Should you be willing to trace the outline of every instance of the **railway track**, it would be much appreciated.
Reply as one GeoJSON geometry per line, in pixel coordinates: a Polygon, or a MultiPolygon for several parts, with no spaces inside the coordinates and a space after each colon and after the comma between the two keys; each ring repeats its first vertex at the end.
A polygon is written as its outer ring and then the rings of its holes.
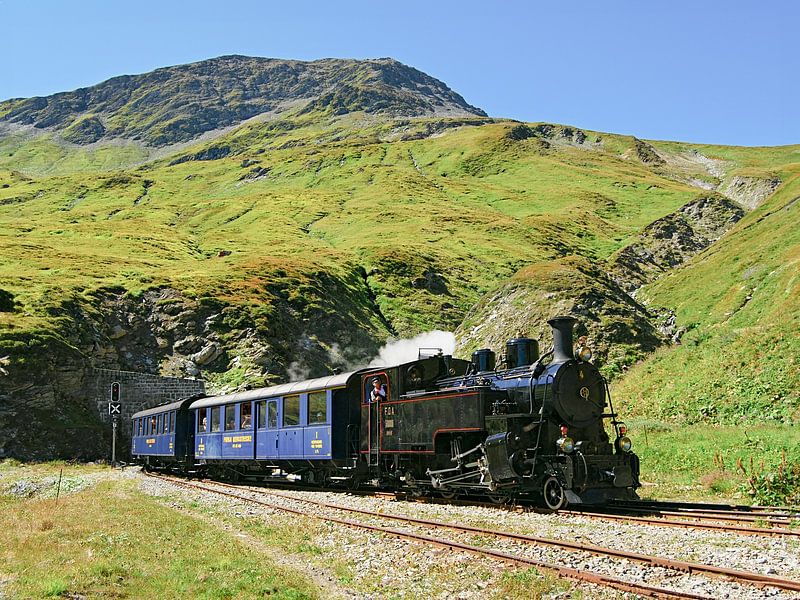
{"type": "Polygon", "coordinates": [[[519,555],[467,544],[460,542],[343,518],[325,514],[311,514],[303,510],[257,499],[251,495],[269,496],[313,506],[329,511],[345,512],[375,519],[393,521],[433,530],[449,530],[464,534],[481,535],[528,544],[550,547],[635,562],[678,572],[718,577],[756,587],[771,587],[787,591],[800,592],[800,581],[781,577],[660,557],[577,542],[553,539],[504,531],[495,531],[474,526],[414,518],[382,512],[376,512],[293,496],[285,492],[260,488],[248,488],[220,482],[205,482],[199,483],[158,475],[150,475],[188,489],[200,490],[295,514],[385,534],[501,560],[506,563],[542,569],[570,579],[605,586],[654,598],[706,598],[707,596],[690,592],[665,588],[627,580],[601,573],[574,569],[519,555]]]}
{"type": "Polygon", "coordinates": [[[761,506],[703,503],[695,503],[672,501],[659,501],[639,500],[637,501],[614,501],[611,506],[622,508],[628,507],[675,511],[693,511],[698,510],[710,513],[733,514],[749,514],[763,516],[776,516],[800,518],[800,507],[776,506],[761,506]]]}
{"type": "MultiPolygon", "coordinates": [[[[559,514],[642,524],[667,527],[676,527],[711,530],[735,533],[745,535],[753,535],[777,537],[789,537],[800,538],[800,528],[794,529],[790,528],[791,521],[781,522],[774,522],[775,527],[761,527],[722,523],[718,521],[741,521],[733,516],[710,515],[702,513],[681,513],[655,512],[642,509],[638,510],[625,509],[619,512],[613,510],[584,509],[586,510],[560,510],[559,514]]],[[[759,520],[749,521],[758,524],[759,520]]]]}
{"type": "MultiPolygon", "coordinates": [[[[568,508],[559,510],[558,514],[658,526],[713,530],[746,535],[758,535],[762,536],[800,538],[800,527],[791,528],[796,525],[800,525],[800,515],[784,514],[773,512],[751,512],[739,513],[735,511],[709,510],[691,510],[688,504],[683,510],[675,511],[663,510],[656,507],[657,503],[648,504],[644,507],[631,503],[632,505],[603,507],[568,508]],[[737,523],[752,523],[753,525],[732,525],[719,522],[726,521],[737,523]],[[760,525],[771,525],[766,527],[760,525]]],[[[464,506],[476,506],[518,511],[537,510],[536,506],[525,502],[510,504],[502,504],[473,500],[465,500],[424,497],[408,497],[403,494],[376,492],[362,492],[370,495],[414,502],[449,504],[464,506]]]]}

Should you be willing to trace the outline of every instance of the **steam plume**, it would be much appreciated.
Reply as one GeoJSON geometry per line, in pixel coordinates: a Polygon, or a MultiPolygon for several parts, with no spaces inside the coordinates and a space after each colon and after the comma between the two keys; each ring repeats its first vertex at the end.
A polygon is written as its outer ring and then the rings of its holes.
{"type": "Polygon", "coordinates": [[[420,334],[410,339],[391,340],[380,349],[378,355],[371,361],[369,366],[389,366],[417,360],[421,348],[432,348],[441,349],[444,354],[452,354],[455,348],[455,335],[451,332],[435,330],[420,334]]]}

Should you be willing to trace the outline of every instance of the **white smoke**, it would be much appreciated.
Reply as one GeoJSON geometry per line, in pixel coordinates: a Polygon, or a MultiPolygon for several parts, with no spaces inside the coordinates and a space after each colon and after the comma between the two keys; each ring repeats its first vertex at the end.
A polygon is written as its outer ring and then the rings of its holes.
{"type": "Polygon", "coordinates": [[[290,382],[302,381],[309,379],[311,372],[310,368],[299,361],[292,361],[287,368],[287,373],[290,382]]]}
{"type": "Polygon", "coordinates": [[[389,366],[418,360],[420,349],[427,349],[430,355],[439,349],[445,354],[452,354],[455,348],[456,341],[454,333],[437,330],[419,334],[413,338],[388,341],[379,351],[378,355],[370,362],[369,366],[389,366]]]}

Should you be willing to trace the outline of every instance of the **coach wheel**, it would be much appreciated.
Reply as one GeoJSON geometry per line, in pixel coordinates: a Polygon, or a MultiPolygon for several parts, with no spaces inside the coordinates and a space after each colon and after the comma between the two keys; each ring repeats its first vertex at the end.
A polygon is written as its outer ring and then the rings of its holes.
{"type": "Polygon", "coordinates": [[[557,478],[553,476],[549,476],[544,482],[542,490],[544,502],[547,507],[552,510],[558,510],[566,505],[566,496],[563,488],[557,478]]]}
{"type": "Polygon", "coordinates": [[[441,491],[440,489],[439,493],[442,498],[446,500],[450,500],[454,499],[457,495],[457,492],[453,491],[441,491]]]}

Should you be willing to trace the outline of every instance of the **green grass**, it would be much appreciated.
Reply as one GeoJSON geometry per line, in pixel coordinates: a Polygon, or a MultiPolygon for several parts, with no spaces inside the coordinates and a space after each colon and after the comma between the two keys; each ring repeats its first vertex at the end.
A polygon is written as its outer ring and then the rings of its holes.
{"type": "Polygon", "coordinates": [[[0,495],[0,545],[3,558],[0,577],[10,580],[5,591],[15,597],[54,597],[77,593],[89,597],[177,598],[236,598],[268,596],[290,600],[317,597],[317,589],[300,574],[272,564],[255,550],[225,532],[163,506],[153,499],[137,491],[135,481],[103,482],[96,487],[58,500],[23,500],[0,495]]]}
{"type": "Polygon", "coordinates": [[[544,573],[535,568],[507,572],[502,575],[499,584],[490,597],[499,600],[504,600],[508,598],[521,598],[538,599],[559,597],[563,594],[568,594],[568,597],[578,600],[584,597],[581,592],[571,589],[570,584],[549,573],[544,573]]]}
{"type": "Polygon", "coordinates": [[[644,485],[639,491],[642,497],[662,500],[701,501],[723,501],[748,504],[754,501],[748,492],[747,477],[738,465],[739,461],[749,471],[751,458],[757,471],[776,471],[781,463],[783,452],[787,453],[789,462],[800,462],[800,434],[794,426],[767,424],[759,422],[735,426],[713,425],[678,425],[652,419],[635,419],[628,419],[629,435],[634,443],[634,450],[641,458],[641,479],[644,485]]]}

